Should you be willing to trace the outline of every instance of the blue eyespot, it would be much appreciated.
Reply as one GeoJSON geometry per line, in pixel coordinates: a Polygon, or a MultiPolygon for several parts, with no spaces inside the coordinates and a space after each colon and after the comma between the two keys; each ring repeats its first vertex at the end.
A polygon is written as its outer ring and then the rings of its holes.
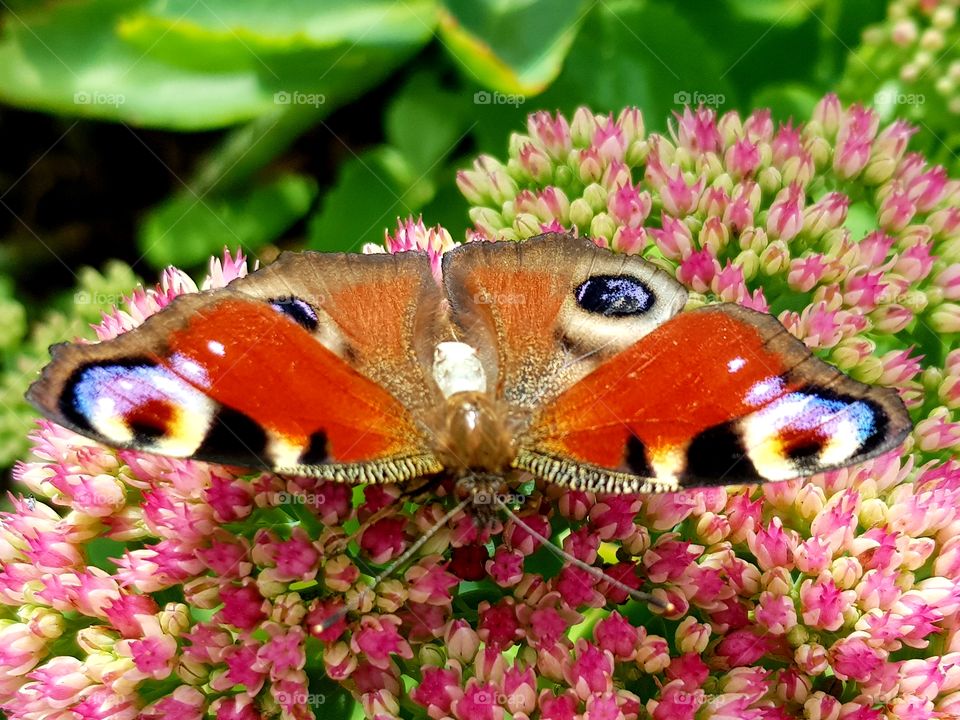
{"type": "Polygon", "coordinates": [[[578,305],[586,311],[608,317],[625,317],[643,314],[650,310],[656,299],[651,289],[639,279],[629,276],[616,276],[598,275],[589,278],[576,288],[575,295],[578,305]]]}
{"type": "Polygon", "coordinates": [[[300,298],[292,297],[282,297],[269,300],[270,305],[276,310],[286,315],[303,327],[308,331],[312,331],[316,329],[319,323],[318,317],[315,309],[308,303],[300,298]]]}

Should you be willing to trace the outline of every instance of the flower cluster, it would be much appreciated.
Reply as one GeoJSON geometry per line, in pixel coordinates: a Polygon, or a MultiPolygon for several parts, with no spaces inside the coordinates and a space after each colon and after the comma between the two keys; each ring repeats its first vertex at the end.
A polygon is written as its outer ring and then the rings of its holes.
{"type": "Polygon", "coordinates": [[[949,136],[953,133],[953,125],[960,114],[960,50],[957,46],[960,36],[957,14],[960,4],[955,0],[892,0],[888,3],[886,20],[864,30],[861,44],[850,57],[841,89],[845,95],[867,99],[874,103],[883,114],[914,119],[927,125],[932,131],[949,136]]]}
{"type": "MultiPolygon", "coordinates": [[[[573,565],[562,563],[512,519],[484,528],[462,513],[437,531],[406,568],[368,592],[368,579],[436,524],[450,506],[445,487],[420,506],[399,501],[399,488],[348,486],[108,450],[44,421],[33,435],[33,458],[17,467],[16,477],[35,497],[19,498],[0,523],[0,704],[10,718],[241,720],[350,716],[345,699],[375,719],[532,720],[864,720],[960,717],[960,463],[953,458],[960,440],[960,351],[949,351],[960,326],[960,184],[906,149],[912,128],[898,122],[882,129],[874,112],[826,97],[806,125],[775,127],[766,111],[748,117],[685,109],[667,134],[647,133],[639,110],[627,109],[617,119],[579,110],[570,118],[534,113],[526,134],[513,136],[506,163],[485,155],[457,181],[473,205],[470,239],[522,239],[546,230],[575,230],[623,252],[644,253],[692,289],[691,304],[730,300],[772,312],[811,348],[858,379],[899,388],[918,423],[906,448],[853,468],[766,486],[716,488],[653,496],[597,496],[539,484],[520,512],[526,525],[561,544],[574,557],[664,601],[647,605],[573,565]]],[[[156,290],[138,293],[96,328],[102,340],[134,327],[177,295],[199,289],[182,273],[169,270],[156,290]]],[[[454,243],[447,232],[408,220],[386,242],[388,250],[422,248],[435,260],[454,243]]],[[[244,259],[225,256],[203,286],[216,288],[247,271],[244,259]]]]}

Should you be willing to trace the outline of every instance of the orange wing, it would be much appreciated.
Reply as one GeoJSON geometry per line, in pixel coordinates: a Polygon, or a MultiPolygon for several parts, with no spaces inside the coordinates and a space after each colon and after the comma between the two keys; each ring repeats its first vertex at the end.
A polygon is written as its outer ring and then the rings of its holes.
{"type": "Polygon", "coordinates": [[[27,397],[50,419],[107,444],[170,455],[355,481],[398,481],[442,470],[419,412],[413,412],[374,376],[389,377],[389,385],[418,395],[417,403],[426,403],[432,395],[429,376],[419,359],[414,336],[429,320],[422,317],[439,304],[439,290],[433,282],[426,256],[418,254],[360,263],[337,256],[291,256],[280,269],[268,268],[218,291],[183,296],[135,330],[104,343],[59,345],[40,380],[31,387],[27,397]],[[296,273],[333,263],[341,272],[330,277],[321,292],[307,289],[296,273]],[[358,310],[347,318],[342,310],[350,299],[393,305],[389,323],[380,321],[374,309],[358,310]]]}
{"type": "Polygon", "coordinates": [[[538,413],[521,443],[517,466],[561,483],[606,491],[640,492],[677,489],[682,486],[788,479],[862,461],[898,445],[910,429],[908,414],[896,391],[859,384],[815,357],[774,318],[736,305],[719,305],[681,313],[559,395],[538,413]]]}

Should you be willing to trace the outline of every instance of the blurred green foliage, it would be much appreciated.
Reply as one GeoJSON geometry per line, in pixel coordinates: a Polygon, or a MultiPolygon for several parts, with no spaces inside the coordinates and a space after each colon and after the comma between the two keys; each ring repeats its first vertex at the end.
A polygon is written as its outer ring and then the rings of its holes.
{"type": "MultiPolygon", "coordinates": [[[[80,335],[106,304],[72,302],[77,292],[108,300],[135,284],[131,268],[112,264],[100,274],[77,270],[74,258],[122,258],[148,280],[166,263],[194,269],[227,245],[269,259],[278,247],[357,251],[365,242],[380,242],[399,217],[422,213],[427,224],[441,223],[459,240],[468,224],[465,201],[455,189],[454,173],[480,152],[500,153],[511,132],[521,131],[527,114],[537,109],[571,111],[580,104],[612,113],[629,104],[642,107],[649,127],[659,129],[686,103],[712,105],[723,111],[769,105],[779,121],[806,114],[824,92],[840,89],[848,99],[870,99],[876,89],[859,79],[853,64],[868,65],[876,59],[861,41],[864,29],[888,23],[885,2],[829,0],[445,0],[56,0],[42,3],[22,0],[5,3],[0,32],[0,99],[11,108],[0,112],[0,124],[8,116],[40,117],[55,128],[51,138],[0,132],[0,207],[13,215],[0,242],[0,409],[0,466],[8,466],[23,449],[31,417],[20,396],[46,356],[46,344],[80,335]],[[112,162],[125,147],[144,148],[123,184],[146,183],[147,207],[138,210],[93,187],[102,214],[120,219],[120,230],[101,241],[97,232],[51,234],[35,224],[52,210],[41,202],[31,215],[14,203],[24,178],[40,172],[56,138],[58,148],[81,165],[112,162]],[[47,282],[51,257],[64,257],[76,280],[47,282]],[[15,167],[3,167],[3,156],[27,145],[31,152],[15,167]],[[164,184],[144,180],[159,164],[164,184]],[[90,138],[109,138],[90,152],[90,138]],[[13,298],[30,297],[26,307],[13,298]]],[[[879,81],[897,74],[889,63],[869,65],[879,81]]],[[[60,202],[56,206],[85,217],[93,209],[60,202]]]]}

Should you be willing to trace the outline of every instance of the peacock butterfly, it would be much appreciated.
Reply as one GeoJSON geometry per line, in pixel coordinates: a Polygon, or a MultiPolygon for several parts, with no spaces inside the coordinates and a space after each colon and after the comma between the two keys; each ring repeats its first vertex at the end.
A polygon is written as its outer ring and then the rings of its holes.
{"type": "Polygon", "coordinates": [[[731,303],[683,312],[687,291],[664,271],[640,257],[616,254],[580,237],[551,233],[522,242],[475,242],[453,249],[442,258],[442,283],[435,282],[426,253],[372,254],[287,253],[271,265],[218,290],[181,296],[138,328],[105,343],[55,345],[52,360],[28,392],[28,399],[49,419],[108,445],[344,482],[407,483],[432,478],[453,478],[460,498],[507,490],[524,472],[567,487],[606,493],[662,492],[693,486],[784,480],[861,462],[900,444],[912,425],[896,391],[858,383],[817,358],[773,317],[731,303]]]}

